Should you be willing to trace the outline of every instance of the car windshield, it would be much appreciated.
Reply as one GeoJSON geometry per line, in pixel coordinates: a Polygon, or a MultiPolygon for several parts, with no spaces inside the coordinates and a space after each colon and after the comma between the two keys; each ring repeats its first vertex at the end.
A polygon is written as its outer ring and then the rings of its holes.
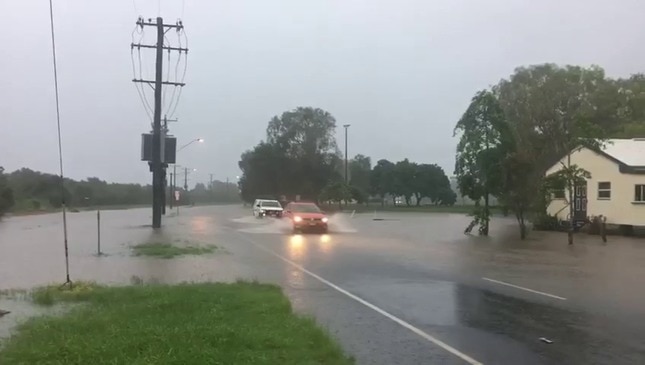
{"type": "Polygon", "coordinates": [[[261,203],[262,208],[263,207],[281,207],[279,203],[276,201],[265,201],[261,203]]]}
{"type": "Polygon", "coordinates": [[[294,204],[291,209],[293,212],[312,213],[318,213],[322,211],[316,206],[317,205],[312,204],[294,204]]]}

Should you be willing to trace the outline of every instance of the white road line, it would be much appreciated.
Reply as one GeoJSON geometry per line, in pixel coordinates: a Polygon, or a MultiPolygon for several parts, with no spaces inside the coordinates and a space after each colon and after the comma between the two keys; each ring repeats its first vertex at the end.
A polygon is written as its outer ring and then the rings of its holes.
{"type": "Polygon", "coordinates": [[[242,235],[241,236],[248,242],[260,249],[274,256],[314,278],[326,285],[371,309],[411,331],[432,343],[458,357],[471,365],[482,365],[484,364],[459,351],[446,343],[427,333],[407,322],[397,317],[374,305],[314,273],[306,269],[302,266],[261,245],[242,235]]]}
{"type": "Polygon", "coordinates": [[[566,298],[552,294],[535,290],[528,288],[523,287],[516,285],[501,281],[485,277],[482,277],[482,279],[491,282],[499,284],[530,292],[561,300],[567,300],[566,298]]]}

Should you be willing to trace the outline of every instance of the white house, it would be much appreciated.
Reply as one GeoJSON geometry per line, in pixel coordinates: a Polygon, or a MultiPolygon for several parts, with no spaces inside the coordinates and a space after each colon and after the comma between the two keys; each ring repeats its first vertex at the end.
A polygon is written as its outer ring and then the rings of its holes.
{"type": "MultiPolygon", "coordinates": [[[[606,217],[608,224],[640,226],[645,226],[645,139],[609,139],[603,149],[596,151],[582,147],[575,150],[571,153],[571,163],[588,171],[592,175],[586,182],[586,186],[576,186],[574,193],[574,219],[583,219],[587,217],[602,215],[606,217]]],[[[547,211],[550,215],[554,215],[563,220],[568,219],[569,210],[564,199],[565,192],[558,192],[549,205],[547,211]]],[[[560,170],[567,161],[567,155],[545,172],[547,176],[560,170]]]]}

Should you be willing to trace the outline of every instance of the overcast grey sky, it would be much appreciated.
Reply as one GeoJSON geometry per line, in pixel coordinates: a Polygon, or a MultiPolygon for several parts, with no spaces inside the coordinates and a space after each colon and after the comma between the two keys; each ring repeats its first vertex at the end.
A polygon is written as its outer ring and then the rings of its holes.
{"type": "MultiPolygon", "coordinates": [[[[548,62],[603,66],[611,77],[645,71],[644,1],[558,0],[431,0],[184,0],[122,0],[116,1],[54,0],[65,164],[67,176],[77,179],[96,176],[109,181],[149,183],[151,178],[146,164],[140,161],[140,134],[149,130],[150,123],[133,85],[130,52],[131,33],[138,14],[148,18],[160,15],[170,22],[183,18],[190,48],[186,85],[176,115],[181,121],[171,127],[181,144],[202,136],[207,142],[182,150],[178,163],[197,168],[196,181],[207,181],[210,172],[219,180],[234,179],[240,154],[264,138],[267,121],[275,115],[298,106],[314,106],[328,110],[338,119],[338,145],[343,145],[342,124],[350,123],[350,157],[361,152],[375,161],[382,158],[440,164],[451,175],[456,142],[451,131],[474,93],[510,75],[516,66],[548,62]]],[[[2,60],[0,70],[0,165],[11,171],[22,166],[57,174],[57,140],[47,0],[0,0],[2,60]]],[[[152,57],[144,67],[152,70],[152,57]]]]}

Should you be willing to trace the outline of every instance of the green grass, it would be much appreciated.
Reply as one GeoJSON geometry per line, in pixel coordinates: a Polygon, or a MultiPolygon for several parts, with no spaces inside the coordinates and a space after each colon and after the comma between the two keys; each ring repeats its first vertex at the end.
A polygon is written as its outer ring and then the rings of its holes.
{"type": "Polygon", "coordinates": [[[0,353],[0,365],[21,364],[212,364],[353,364],[326,332],[317,327],[313,319],[295,316],[288,300],[276,286],[251,283],[217,284],[145,285],[118,287],[86,286],[82,295],[61,294],[61,289],[48,289],[54,301],[84,302],[84,305],[73,306],[64,315],[36,317],[19,326],[16,334],[5,342],[0,353]]]}
{"type": "Polygon", "coordinates": [[[59,285],[54,285],[36,288],[29,293],[33,302],[37,304],[48,306],[52,305],[56,302],[80,302],[88,299],[96,289],[100,288],[97,284],[90,282],[73,282],[70,287],[62,287],[59,285]]]}
{"type": "Polygon", "coordinates": [[[133,251],[136,256],[149,256],[168,259],[178,256],[187,255],[200,255],[214,252],[218,248],[214,245],[200,246],[190,245],[182,246],[161,242],[150,242],[132,246],[133,251]]]}

